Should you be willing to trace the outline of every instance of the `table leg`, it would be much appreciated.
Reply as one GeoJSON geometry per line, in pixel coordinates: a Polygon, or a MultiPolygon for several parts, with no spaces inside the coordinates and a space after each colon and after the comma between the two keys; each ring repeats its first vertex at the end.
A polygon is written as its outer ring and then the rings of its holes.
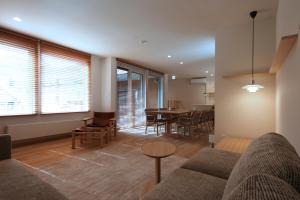
{"type": "Polygon", "coordinates": [[[72,135],[72,149],[75,149],[76,138],[76,134],[73,130],[72,135]]]}
{"type": "Polygon", "coordinates": [[[172,123],[171,122],[167,122],[166,126],[167,125],[166,129],[167,127],[167,135],[171,135],[171,131],[172,133],[171,128],[172,123]]]}
{"type": "Polygon", "coordinates": [[[161,178],[161,164],[160,160],[161,162],[160,158],[155,158],[155,183],[158,184],[160,182],[161,178]]]}

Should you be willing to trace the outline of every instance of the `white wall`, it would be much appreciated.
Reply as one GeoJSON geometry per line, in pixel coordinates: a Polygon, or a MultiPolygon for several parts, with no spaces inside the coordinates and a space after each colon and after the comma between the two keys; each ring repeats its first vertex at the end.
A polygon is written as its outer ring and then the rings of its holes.
{"type": "Polygon", "coordinates": [[[205,84],[190,84],[190,79],[181,78],[177,78],[179,79],[173,80],[169,79],[168,84],[168,99],[171,100],[177,100],[182,101],[184,107],[188,109],[192,109],[192,105],[195,104],[205,104],[205,97],[203,93],[205,92],[205,84]]]}
{"type": "MultiPolygon", "coordinates": [[[[276,131],[284,135],[291,143],[296,149],[299,155],[300,153],[300,126],[299,122],[300,116],[300,51],[300,43],[298,38],[298,41],[288,56],[280,71],[277,74],[277,79],[276,81],[277,87],[276,118],[276,131]]],[[[278,9],[277,18],[277,43],[279,43],[279,39],[283,36],[299,33],[300,17],[300,0],[280,0],[278,9]]]]}
{"type": "Polygon", "coordinates": [[[92,65],[91,72],[91,77],[92,81],[91,88],[92,97],[91,102],[92,110],[98,112],[96,111],[101,111],[102,101],[102,89],[103,88],[99,87],[102,83],[102,68],[104,67],[106,59],[98,56],[93,55],[91,59],[91,67],[92,65]]]}
{"type": "Polygon", "coordinates": [[[99,89],[100,93],[100,104],[98,109],[101,111],[106,112],[115,111],[116,109],[116,72],[117,66],[116,59],[111,57],[109,57],[102,60],[103,65],[101,65],[99,73],[100,73],[100,78],[99,85],[95,86],[99,89]]]}
{"type": "MultiPolygon", "coordinates": [[[[115,67],[115,58],[103,58],[92,55],[91,66],[91,111],[110,111],[115,109],[114,105],[115,103],[115,90],[111,89],[115,87],[115,77],[114,73],[115,67]],[[110,84],[105,83],[107,76],[110,84]]],[[[15,138],[19,138],[24,139],[28,138],[44,136],[65,133],[70,127],[70,125],[75,128],[81,126],[82,124],[81,120],[86,117],[91,115],[91,113],[70,113],[66,114],[53,114],[41,115],[23,116],[19,116],[1,117],[0,122],[0,135],[6,132],[5,128],[7,125],[20,124],[37,123],[43,126],[43,132],[31,131],[24,131],[25,136],[15,136],[15,138]],[[75,123],[70,123],[70,121],[74,121],[75,123]]]]}
{"type": "MultiPolygon", "coordinates": [[[[255,138],[267,132],[275,131],[275,77],[265,78],[256,78],[257,83],[265,86],[265,88],[256,93],[249,93],[241,88],[252,81],[250,78],[225,79],[221,76],[228,75],[232,75],[242,73],[249,73],[251,69],[251,33],[252,27],[250,21],[249,24],[238,25],[230,27],[225,27],[217,32],[216,37],[216,55],[215,60],[216,64],[215,79],[216,88],[215,101],[216,118],[215,133],[219,140],[221,136],[228,135],[240,137],[255,138]]],[[[269,19],[256,22],[255,59],[255,69],[268,72],[275,49],[275,19],[269,19]]]]}

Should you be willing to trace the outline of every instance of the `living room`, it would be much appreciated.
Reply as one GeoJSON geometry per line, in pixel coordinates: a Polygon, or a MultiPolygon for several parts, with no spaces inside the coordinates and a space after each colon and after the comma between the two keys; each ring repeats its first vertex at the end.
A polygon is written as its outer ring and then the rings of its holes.
{"type": "Polygon", "coordinates": [[[32,1],[2,0],[0,4],[0,132],[0,199],[222,199],[300,199],[300,138],[297,133],[300,107],[298,90],[299,80],[299,50],[300,2],[296,0],[240,0],[136,1],[112,1],[108,0],[92,1],[32,1]]]}

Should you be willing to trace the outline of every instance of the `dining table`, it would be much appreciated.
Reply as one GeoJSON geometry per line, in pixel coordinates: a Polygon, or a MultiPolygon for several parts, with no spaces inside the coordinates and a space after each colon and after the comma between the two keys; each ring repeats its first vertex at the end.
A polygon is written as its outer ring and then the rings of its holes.
{"type": "Polygon", "coordinates": [[[163,115],[166,119],[166,133],[167,135],[171,135],[172,133],[172,129],[170,128],[172,127],[172,123],[174,123],[175,122],[171,119],[174,119],[181,115],[187,114],[187,113],[191,112],[190,110],[186,109],[176,109],[172,110],[164,109],[159,109],[151,111],[152,114],[158,114],[163,115]]]}

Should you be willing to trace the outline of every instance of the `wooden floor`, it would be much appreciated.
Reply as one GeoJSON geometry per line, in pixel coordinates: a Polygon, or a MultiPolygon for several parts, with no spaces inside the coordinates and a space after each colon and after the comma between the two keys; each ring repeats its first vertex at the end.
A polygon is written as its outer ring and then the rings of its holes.
{"type": "MultiPolygon", "coordinates": [[[[65,138],[52,141],[30,145],[18,147],[12,150],[12,157],[16,159],[28,163],[26,164],[41,165],[46,164],[50,162],[55,162],[59,157],[46,153],[54,148],[62,151],[66,153],[72,153],[72,155],[79,155],[83,153],[99,149],[101,149],[98,145],[90,144],[81,146],[77,143],[77,147],[75,150],[71,149],[71,138],[65,138]]],[[[177,149],[175,155],[180,157],[189,158],[197,152],[204,147],[209,146],[208,141],[208,137],[204,136],[197,138],[185,138],[169,137],[165,136],[157,137],[154,135],[143,135],[143,136],[120,133],[118,137],[113,140],[111,144],[107,145],[125,145],[129,143],[136,144],[140,146],[145,142],[153,140],[157,140],[170,142],[176,145],[177,149]]]]}
{"type": "Polygon", "coordinates": [[[216,144],[216,148],[219,149],[228,151],[238,153],[243,153],[251,142],[253,140],[249,139],[242,138],[230,137],[224,137],[220,142],[216,144]]]}
{"type": "MultiPolygon", "coordinates": [[[[180,138],[163,136],[158,138],[154,135],[135,135],[123,133],[119,133],[117,137],[109,144],[101,148],[94,145],[80,146],[75,149],[71,149],[71,138],[67,138],[43,143],[14,148],[12,157],[25,166],[44,181],[52,185],[69,199],[73,200],[108,199],[112,200],[117,199],[125,200],[130,199],[138,199],[144,184],[154,177],[154,160],[142,154],[141,149],[142,144],[149,141],[167,141],[176,145],[177,149],[175,155],[162,159],[162,179],[179,167],[189,158],[201,149],[208,146],[208,136],[203,136],[196,138],[180,138]]],[[[242,153],[251,141],[236,138],[224,138],[215,148],[242,153]]]]}

